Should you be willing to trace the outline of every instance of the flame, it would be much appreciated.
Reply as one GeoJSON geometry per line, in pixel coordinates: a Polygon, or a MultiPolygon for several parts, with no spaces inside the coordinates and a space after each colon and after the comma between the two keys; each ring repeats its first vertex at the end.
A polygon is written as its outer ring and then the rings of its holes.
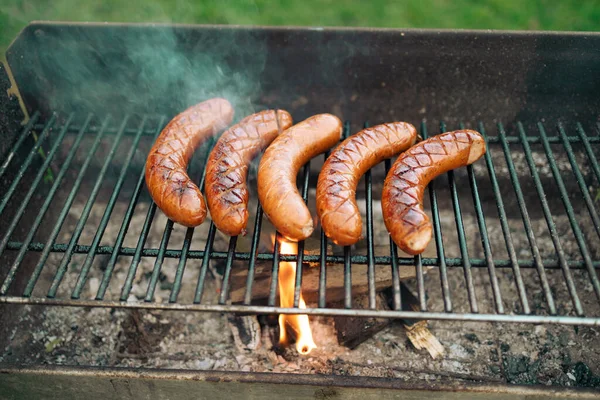
{"type": "MultiPolygon", "coordinates": [[[[287,345],[289,342],[288,334],[285,328],[289,327],[294,333],[296,337],[296,348],[299,353],[303,355],[309,354],[313,349],[317,347],[313,340],[312,332],[307,315],[291,315],[281,314],[279,318],[280,336],[279,341],[280,345],[287,345]]],[[[288,308],[293,307],[294,299],[295,280],[297,263],[281,261],[279,267],[279,276],[278,280],[280,300],[280,306],[288,308]]],[[[281,239],[280,242],[280,254],[297,254],[297,243],[281,239]]],[[[306,308],[306,303],[300,293],[299,308],[306,308]]],[[[275,237],[273,234],[272,238],[274,243],[275,237]]]]}

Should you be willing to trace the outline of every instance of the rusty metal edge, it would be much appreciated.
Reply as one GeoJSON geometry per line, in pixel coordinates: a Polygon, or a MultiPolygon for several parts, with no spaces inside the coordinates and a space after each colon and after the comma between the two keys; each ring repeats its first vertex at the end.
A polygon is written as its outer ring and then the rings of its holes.
{"type": "MultiPolygon", "coordinates": [[[[64,26],[62,25],[96,27],[114,26],[137,27],[168,27],[197,29],[201,28],[212,29],[237,30],[303,31],[322,31],[333,32],[337,31],[352,32],[426,33],[429,34],[446,34],[450,33],[472,35],[472,34],[498,36],[498,35],[541,36],[600,36],[600,31],[581,31],[529,30],[505,30],[481,29],[403,28],[361,27],[337,26],[311,26],[289,25],[258,25],[236,24],[188,24],[164,22],[160,23],[128,22],[88,22],[56,20],[55,21],[39,20],[32,20],[23,30],[29,26],[42,25],[51,25],[64,26]]],[[[20,36],[21,32],[16,37],[20,36]]]]}
{"type": "Polygon", "coordinates": [[[225,371],[211,371],[169,370],[164,369],[146,370],[126,368],[112,368],[81,366],[76,367],[60,366],[16,366],[0,364],[0,383],[3,375],[23,375],[56,376],[71,378],[86,377],[90,378],[183,381],[207,382],[216,383],[269,384],[279,385],[284,384],[304,386],[318,386],[334,388],[380,389],[402,391],[424,391],[502,394],[525,396],[543,396],[579,398],[598,398],[598,392],[585,388],[575,388],[552,387],[534,385],[530,386],[503,384],[491,384],[474,382],[451,384],[442,384],[433,382],[423,383],[413,383],[391,378],[380,378],[353,376],[264,373],[225,371]]]}

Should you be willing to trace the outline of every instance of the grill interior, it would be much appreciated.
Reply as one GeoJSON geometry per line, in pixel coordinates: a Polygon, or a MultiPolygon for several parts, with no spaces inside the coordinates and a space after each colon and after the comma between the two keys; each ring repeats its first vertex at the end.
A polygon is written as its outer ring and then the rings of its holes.
{"type": "MultiPolygon", "coordinates": [[[[376,167],[362,178],[358,195],[364,205],[365,237],[355,248],[334,246],[318,228],[309,241],[299,243],[299,256],[280,254],[278,245],[271,251],[269,237],[273,229],[256,202],[252,203],[247,237],[223,238],[209,220],[194,230],[172,224],[151,201],[145,187],[143,168],[148,148],[169,118],[165,117],[129,115],[122,118],[53,114],[46,118],[35,112],[15,140],[0,169],[3,188],[0,204],[1,240],[0,301],[6,303],[146,308],[267,314],[298,313],[298,309],[277,308],[277,280],[279,261],[296,261],[304,266],[296,275],[295,307],[306,273],[319,277],[308,281],[314,294],[304,314],[455,320],[581,324],[600,324],[598,269],[600,265],[599,224],[596,193],[600,176],[596,128],[590,135],[581,124],[533,124],[535,133],[521,123],[505,126],[500,123],[466,122],[453,126],[443,123],[419,123],[421,137],[461,127],[474,127],[487,136],[488,152],[477,164],[448,173],[429,186],[426,206],[434,224],[434,239],[423,256],[408,257],[392,246],[385,235],[378,201],[385,172],[390,168],[392,159],[376,167]],[[328,270],[336,265],[343,269],[342,301],[330,303],[332,289],[327,289],[328,270]],[[375,297],[383,274],[393,292],[391,309],[377,309],[375,297]],[[367,277],[360,283],[369,299],[369,307],[358,309],[353,302],[356,276],[367,277]],[[402,304],[401,288],[415,292],[419,305],[416,310],[402,304]],[[268,293],[256,294],[257,278],[268,273],[268,293]],[[145,273],[143,292],[131,293],[141,273],[145,273]],[[207,296],[207,290],[218,290],[218,296],[207,296]],[[239,298],[231,300],[234,288],[239,298]]],[[[314,208],[314,188],[318,169],[327,154],[311,161],[299,174],[298,183],[305,200],[314,208]]],[[[199,148],[189,169],[203,188],[204,162],[214,141],[199,148]]],[[[370,123],[344,123],[344,138],[370,123]]],[[[250,188],[254,191],[257,162],[250,168],[250,188]]]]}
{"type": "MultiPolygon", "coordinates": [[[[600,173],[598,162],[598,75],[600,34],[406,30],[258,28],[207,26],[33,23],[24,29],[7,51],[7,60],[30,119],[21,127],[16,112],[11,120],[0,119],[7,136],[0,146],[0,303],[147,308],[268,314],[299,312],[277,307],[277,281],[279,261],[296,261],[304,266],[295,277],[296,306],[301,288],[309,304],[306,314],[510,322],[538,322],[591,325],[600,323],[598,268],[600,264],[598,200],[600,173]],[[362,178],[357,196],[363,211],[366,238],[350,249],[330,244],[319,230],[299,247],[300,255],[285,255],[272,248],[273,227],[264,217],[253,192],[248,236],[226,238],[208,222],[193,230],[169,222],[148,198],[143,175],[144,160],[155,136],[174,114],[194,103],[216,95],[231,98],[238,119],[263,108],[285,108],[298,121],[320,112],[332,112],[345,121],[344,138],[366,126],[400,119],[415,124],[423,137],[462,127],[477,129],[486,135],[490,149],[485,157],[470,167],[456,170],[437,179],[429,188],[425,203],[434,224],[434,240],[420,257],[407,257],[391,245],[383,224],[379,202],[383,180],[392,160],[380,164],[362,178]],[[376,291],[390,287],[392,292],[390,308],[377,308],[376,291]],[[417,306],[403,303],[402,291],[415,293],[417,306]],[[367,294],[367,307],[358,307],[356,298],[367,294]]],[[[315,158],[299,173],[298,184],[313,213],[315,180],[326,155],[315,158]]],[[[197,150],[189,170],[202,188],[204,161],[213,142],[197,150]]],[[[251,191],[256,187],[256,162],[249,173],[251,191]]]]}
{"type": "MultiPolygon", "coordinates": [[[[0,392],[31,394],[65,389],[89,399],[90,393],[169,393],[179,384],[187,397],[196,391],[203,393],[264,390],[272,383],[292,385],[286,393],[318,398],[383,389],[461,392],[587,395],[583,387],[598,387],[599,264],[600,260],[599,185],[600,34],[584,33],[282,28],[33,22],[15,38],[0,69],[0,102],[0,350],[0,392]],[[382,219],[380,199],[384,177],[393,160],[376,165],[359,183],[357,197],[364,223],[364,239],[351,248],[335,247],[319,230],[300,245],[300,255],[287,255],[272,247],[275,230],[260,209],[255,191],[257,160],[249,170],[250,216],[247,236],[230,239],[208,221],[193,230],[171,223],[149,199],[142,172],[152,141],[171,117],[192,104],[216,96],[229,98],[238,119],[265,108],[285,108],[297,122],[317,113],[330,112],[344,120],[344,137],[385,121],[406,121],[415,125],[423,138],[463,127],[480,130],[488,141],[488,154],[472,166],[441,175],[426,191],[425,207],[435,225],[434,238],[421,257],[409,257],[392,246],[382,219]],[[310,325],[318,347],[307,357],[290,348],[276,348],[277,313],[311,314],[310,325]],[[284,260],[303,264],[295,278],[296,306],[300,287],[309,309],[279,308],[277,277],[285,274],[284,260]],[[418,326],[443,345],[445,356],[434,359],[413,341],[418,326]],[[547,385],[531,390],[503,385],[547,385]],[[252,336],[251,346],[241,342],[241,335],[252,336]],[[17,87],[21,102],[11,95],[17,87]]],[[[312,159],[299,173],[297,184],[314,216],[316,179],[327,154],[312,159]]],[[[202,187],[205,160],[214,140],[197,150],[188,171],[202,187]]]]}

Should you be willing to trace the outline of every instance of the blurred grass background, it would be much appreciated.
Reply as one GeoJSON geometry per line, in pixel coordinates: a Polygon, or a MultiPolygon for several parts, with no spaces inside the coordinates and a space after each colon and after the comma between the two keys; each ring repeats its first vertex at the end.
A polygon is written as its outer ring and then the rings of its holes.
{"type": "Polygon", "coordinates": [[[134,22],[164,22],[206,24],[282,25],[313,26],[344,26],[367,27],[492,29],[600,31],[600,0],[375,0],[205,0],[201,1],[155,0],[113,0],[91,1],[59,0],[0,0],[0,58],[20,30],[31,20],[134,22]]]}

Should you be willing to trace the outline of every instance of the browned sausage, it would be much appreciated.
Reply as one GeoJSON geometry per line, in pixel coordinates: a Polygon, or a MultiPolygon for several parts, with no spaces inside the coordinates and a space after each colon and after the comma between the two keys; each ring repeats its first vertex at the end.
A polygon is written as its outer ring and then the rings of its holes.
{"type": "Polygon", "coordinates": [[[277,137],[267,149],[259,164],[258,177],[258,194],[260,202],[266,215],[280,233],[290,240],[299,241],[308,238],[313,231],[313,219],[296,186],[296,179],[299,169],[312,158],[334,146],[340,139],[342,124],[337,117],[330,114],[320,114],[309,118],[293,126],[277,137]]]}
{"type": "Polygon", "coordinates": [[[292,118],[288,112],[281,110],[267,110],[247,117],[226,131],[220,138],[208,158],[206,170],[205,191],[208,207],[213,221],[217,228],[230,236],[245,235],[248,216],[247,206],[249,198],[249,194],[246,182],[249,163],[275,139],[278,134],[292,125],[292,118]]]}
{"type": "Polygon", "coordinates": [[[424,191],[429,182],[441,174],[456,168],[463,167],[476,161],[484,155],[486,151],[485,139],[477,132],[470,130],[460,130],[442,134],[426,140],[414,146],[399,156],[389,172],[385,180],[382,195],[382,209],[385,224],[393,240],[404,252],[414,255],[422,253],[432,238],[432,225],[423,208],[423,199],[424,191]]]}
{"type": "Polygon", "coordinates": [[[362,223],[360,213],[355,199],[357,186],[361,176],[376,164],[405,150],[416,143],[417,133],[413,125],[402,122],[394,122],[368,128],[348,138],[335,149],[326,161],[319,175],[316,196],[317,211],[325,234],[337,244],[343,246],[352,245],[360,240],[362,231],[362,223]]]}
{"type": "Polygon", "coordinates": [[[206,207],[202,194],[186,173],[187,165],[196,148],[207,139],[229,125],[233,117],[234,111],[230,103],[226,99],[215,98],[193,106],[178,115],[164,128],[152,147],[147,158],[145,173],[146,184],[153,200],[169,219],[188,227],[193,227],[201,224],[206,216],[206,207]]]}

